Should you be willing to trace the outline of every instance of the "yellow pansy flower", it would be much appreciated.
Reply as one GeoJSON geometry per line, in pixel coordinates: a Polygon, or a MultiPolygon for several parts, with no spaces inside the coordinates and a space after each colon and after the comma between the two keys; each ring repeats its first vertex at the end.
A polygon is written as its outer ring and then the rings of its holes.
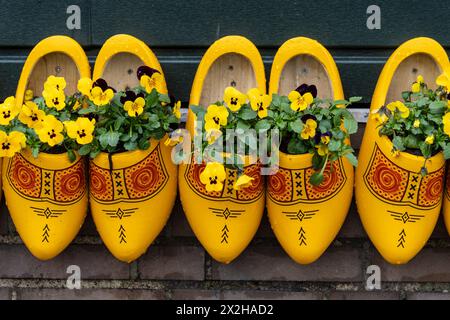
{"type": "Polygon", "coordinates": [[[13,96],[9,96],[11,97],[6,98],[4,102],[0,105],[0,125],[9,125],[10,121],[12,120],[19,114],[20,110],[17,106],[15,98],[13,96]]]}
{"type": "Polygon", "coordinates": [[[250,177],[244,174],[240,176],[239,177],[234,184],[233,187],[234,190],[238,190],[238,191],[248,187],[252,185],[252,181],[255,179],[252,177],[250,177]]]}
{"type": "Polygon", "coordinates": [[[316,145],[317,150],[318,148],[318,153],[320,156],[324,156],[328,154],[329,153],[328,146],[324,144],[318,144],[320,145],[316,145]]]}
{"type": "Polygon", "coordinates": [[[52,115],[48,115],[44,118],[43,125],[41,128],[35,130],[41,142],[47,143],[48,145],[52,147],[62,142],[64,138],[62,132],[64,128],[63,123],[57,119],[52,115]]]}
{"type": "Polygon", "coordinates": [[[450,136],[450,112],[448,113],[447,113],[443,116],[444,132],[445,133],[449,136],[450,136]]]}
{"type": "Polygon", "coordinates": [[[223,165],[217,162],[210,162],[206,164],[204,169],[200,175],[200,181],[205,185],[208,192],[218,191],[222,191],[223,187],[223,182],[226,178],[226,174],[225,169],[223,165]]]}
{"type": "Polygon", "coordinates": [[[58,90],[59,91],[64,91],[64,90],[66,86],[66,82],[64,78],[65,77],[57,77],[52,75],[50,76],[49,76],[44,84],[44,91],[48,91],[54,89],[58,90]]]}
{"type": "Polygon", "coordinates": [[[411,88],[411,90],[413,93],[417,93],[420,92],[421,85],[424,83],[424,79],[423,76],[419,75],[417,78],[416,82],[414,82],[411,88]]]}
{"type": "Polygon", "coordinates": [[[419,128],[420,126],[420,120],[418,119],[416,119],[413,124],[414,129],[415,128],[419,128]]]}
{"type": "Polygon", "coordinates": [[[150,76],[146,75],[142,75],[140,79],[140,84],[144,89],[145,87],[146,92],[149,93],[155,88],[158,93],[162,92],[162,75],[158,72],[152,72],[154,73],[150,76]]]}
{"type": "Polygon", "coordinates": [[[167,138],[164,143],[166,145],[164,146],[168,146],[172,147],[178,144],[183,142],[184,138],[182,135],[176,135],[178,136],[167,138]]]}
{"type": "Polygon", "coordinates": [[[92,101],[95,105],[100,106],[106,105],[110,103],[114,96],[114,92],[111,88],[107,88],[104,92],[101,87],[97,86],[91,90],[92,101]]]}
{"type": "Polygon", "coordinates": [[[302,111],[306,109],[313,101],[314,99],[311,93],[307,92],[303,95],[302,95],[297,91],[294,90],[289,93],[288,97],[291,102],[290,106],[292,110],[297,111],[302,111]]]}
{"type": "Polygon", "coordinates": [[[206,134],[206,139],[208,143],[209,144],[213,144],[222,134],[222,132],[220,130],[216,129],[210,129],[212,130],[208,130],[206,134]]]}
{"type": "Polygon", "coordinates": [[[247,100],[247,96],[239,91],[233,87],[227,87],[224,92],[224,101],[229,109],[234,112],[239,111],[243,103],[244,104],[245,104],[247,100]]]}
{"type": "Polygon", "coordinates": [[[26,146],[26,137],[24,133],[17,131],[12,131],[8,136],[4,131],[0,131],[0,157],[12,157],[16,153],[26,146]]]}
{"type": "Polygon", "coordinates": [[[433,144],[435,139],[434,135],[428,135],[425,140],[425,144],[426,143],[430,145],[433,144]]]}
{"type": "Polygon", "coordinates": [[[387,122],[388,120],[388,118],[386,114],[384,113],[380,114],[379,110],[381,109],[376,109],[371,112],[371,118],[375,120],[375,121],[381,123],[379,124],[383,124],[387,122]]]}
{"type": "Polygon", "coordinates": [[[215,129],[219,130],[221,126],[223,126],[227,125],[227,121],[229,114],[229,113],[226,107],[222,106],[214,105],[210,105],[207,109],[207,111],[205,115],[205,130],[208,131],[214,129],[215,129]]]}
{"type": "Polygon", "coordinates": [[[447,92],[450,88],[450,80],[448,76],[444,73],[440,75],[439,75],[437,79],[436,80],[436,84],[445,88],[447,92]]]}
{"type": "Polygon", "coordinates": [[[301,138],[305,140],[314,137],[316,133],[317,123],[316,121],[312,119],[308,119],[304,125],[300,135],[301,135],[301,138]]]}
{"type": "Polygon", "coordinates": [[[403,118],[408,118],[410,113],[410,111],[408,107],[401,102],[398,102],[397,106],[397,110],[400,112],[400,116],[403,118]]]}
{"type": "Polygon", "coordinates": [[[48,87],[47,89],[42,92],[43,96],[45,100],[46,105],[50,108],[55,108],[59,111],[65,108],[65,96],[64,92],[59,90],[54,87],[48,87]]]}
{"type": "Polygon", "coordinates": [[[269,95],[263,94],[256,88],[252,88],[254,89],[249,90],[247,94],[248,98],[249,96],[250,104],[251,108],[258,113],[258,118],[263,118],[267,117],[268,113],[268,108],[271,102],[271,98],[269,95]]]}
{"type": "Polygon", "coordinates": [[[181,101],[177,101],[174,105],[173,109],[173,113],[177,119],[180,119],[181,117],[181,101]]]}
{"type": "Polygon", "coordinates": [[[321,138],[321,142],[326,145],[330,142],[330,136],[328,135],[322,135],[321,138]]]}
{"type": "Polygon", "coordinates": [[[82,145],[91,143],[93,139],[93,134],[95,127],[95,119],[90,120],[84,117],[80,117],[75,121],[64,121],[64,125],[66,128],[68,136],[73,139],[76,139],[77,143],[82,145]]]}
{"type": "Polygon", "coordinates": [[[44,111],[39,109],[37,105],[34,102],[30,101],[26,101],[22,107],[18,118],[22,123],[27,125],[30,128],[38,129],[43,125],[43,121],[46,115],[44,111]]]}
{"type": "Polygon", "coordinates": [[[395,112],[397,107],[397,102],[392,102],[390,103],[386,106],[388,110],[392,111],[390,112],[395,112]]]}
{"type": "Polygon", "coordinates": [[[79,92],[91,99],[91,91],[93,83],[93,82],[90,78],[84,77],[79,80],[77,84],[77,88],[79,92]]]}
{"type": "Polygon", "coordinates": [[[25,91],[24,100],[25,101],[31,101],[33,99],[34,95],[33,91],[30,89],[29,89],[25,91]]]}
{"type": "Polygon", "coordinates": [[[139,97],[134,100],[134,102],[129,100],[125,102],[123,106],[125,111],[127,111],[129,116],[132,117],[136,117],[143,113],[143,112],[145,105],[145,99],[141,97],[139,97]]]}

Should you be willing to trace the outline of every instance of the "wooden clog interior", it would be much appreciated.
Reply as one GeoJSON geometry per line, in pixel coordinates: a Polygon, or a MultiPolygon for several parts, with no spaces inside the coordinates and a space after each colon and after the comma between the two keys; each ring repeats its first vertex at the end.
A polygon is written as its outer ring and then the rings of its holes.
{"type": "Polygon", "coordinates": [[[65,78],[67,85],[65,91],[66,94],[74,94],[77,90],[77,83],[80,77],[78,69],[74,61],[67,55],[63,53],[51,53],[42,57],[35,65],[28,79],[27,89],[33,90],[35,96],[41,96],[45,82],[50,75],[52,75],[65,78]]]}
{"type": "Polygon", "coordinates": [[[200,101],[200,105],[206,107],[210,104],[218,101],[222,101],[225,88],[232,85],[234,87],[243,93],[247,93],[248,90],[257,86],[255,75],[251,62],[246,58],[239,54],[229,53],[220,57],[212,64],[204,81],[200,101]]]}
{"type": "Polygon", "coordinates": [[[441,72],[440,68],[433,58],[426,54],[414,54],[402,61],[395,72],[390,85],[386,98],[386,103],[398,100],[402,100],[402,92],[405,91],[410,90],[411,84],[416,81],[418,75],[422,75],[426,84],[427,84],[429,88],[435,89],[436,87],[435,80],[441,72]]]}
{"type": "Polygon", "coordinates": [[[139,85],[139,81],[136,74],[138,68],[146,64],[140,59],[140,58],[133,54],[123,52],[115,55],[111,57],[105,66],[102,77],[108,84],[110,86],[119,91],[128,89],[133,88],[139,85]]]}
{"type": "Polygon", "coordinates": [[[287,62],[282,70],[279,82],[279,88],[278,93],[281,95],[288,95],[293,90],[294,90],[303,83],[310,85],[314,85],[317,87],[318,97],[324,99],[329,98],[333,98],[333,89],[327,72],[322,63],[312,56],[308,55],[298,55],[287,62]]]}

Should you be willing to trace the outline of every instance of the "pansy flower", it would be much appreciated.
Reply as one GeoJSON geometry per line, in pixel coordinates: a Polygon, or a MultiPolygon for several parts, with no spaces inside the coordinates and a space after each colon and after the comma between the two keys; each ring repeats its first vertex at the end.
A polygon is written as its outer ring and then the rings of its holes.
{"type": "Polygon", "coordinates": [[[50,76],[49,76],[44,84],[44,91],[49,90],[55,89],[56,90],[61,91],[63,92],[66,87],[66,82],[64,77],[57,77],[52,75],[50,76]]]}
{"type": "Polygon", "coordinates": [[[305,92],[302,96],[298,91],[294,90],[289,93],[288,98],[291,103],[290,106],[292,110],[297,111],[302,111],[306,109],[313,101],[314,99],[313,95],[309,92],[305,92]]]}
{"type": "Polygon", "coordinates": [[[309,118],[311,119],[307,119],[300,134],[302,139],[306,140],[312,138],[316,135],[317,122],[313,119],[309,118]]]}
{"type": "Polygon", "coordinates": [[[200,181],[205,185],[207,192],[220,191],[223,189],[223,182],[226,178],[226,174],[225,169],[223,165],[217,162],[210,162],[206,164],[204,169],[200,175],[200,181]]]}
{"type": "Polygon", "coordinates": [[[62,133],[64,128],[63,123],[56,118],[52,115],[48,115],[44,118],[43,125],[41,128],[35,130],[41,142],[47,143],[48,145],[52,147],[61,143],[65,139],[62,133]]]}
{"type": "Polygon", "coordinates": [[[64,91],[59,91],[61,90],[56,89],[56,87],[49,87],[42,92],[46,105],[50,108],[54,108],[59,111],[65,108],[66,104],[65,103],[65,96],[64,91]]]}
{"type": "Polygon", "coordinates": [[[137,77],[139,81],[141,86],[145,89],[147,93],[151,93],[154,88],[157,92],[161,93],[163,89],[163,82],[162,84],[163,78],[161,72],[155,69],[151,68],[147,66],[142,66],[138,68],[137,73],[137,77]]]}
{"type": "Polygon", "coordinates": [[[143,113],[145,106],[145,100],[142,93],[136,94],[135,92],[131,91],[126,91],[125,96],[121,97],[120,101],[122,102],[125,111],[127,111],[129,116],[132,117],[136,117],[143,113]]]}
{"type": "Polygon", "coordinates": [[[445,135],[446,133],[449,137],[450,135],[450,113],[446,113],[443,117],[442,121],[444,125],[444,128],[443,128],[445,135]]]}
{"type": "Polygon", "coordinates": [[[420,92],[421,87],[424,83],[424,79],[423,76],[419,75],[416,80],[417,81],[412,84],[411,90],[413,93],[417,93],[420,92]]]}
{"type": "Polygon", "coordinates": [[[64,121],[64,125],[66,128],[68,136],[73,139],[76,139],[77,143],[82,145],[87,144],[92,142],[93,138],[93,134],[95,127],[95,119],[91,120],[85,117],[80,117],[75,121],[64,121]]]}
{"type": "Polygon", "coordinates": [[[256,88],[252,88],[254,89],[249,90],[247,94],[248,98],[249,96],[250,104],[251,108],[258,113],[258,118],[263,118],[267,117],[268,113],[268,108],[271,102],[271,98],[269,95],[263,94],[256,88]]]}
{"type": "Polygon", "coordinates": [[[181,101],[176,101],[178,102],[174,103],[173,109],[173,113],[177,119],[180,119],[181,117],[181,101]]]}
{"type": "Polygon", "coordinates": [[[209,131],[213,129],[219,130],[222,126],[228,125],[227,124],[229,113],[226,107],[222,106],[214,105],[210,105],[207,109],[204,120],[205,120],[205,131],[209,131]]]}
{"type": "Polygon", "coordinates": [[[252,181],[255,179],[252,177],[250,177],[244,174],[240,176],[239,177],[234,184],[233,187],[234,190],[238,190],[238,191],[248,187],[252,185],[252,181]]]}
{"type": "Polygon", "coordinates": [[[233,87],[227,87],[224,92],[224,101],[229,109],[234,112],[235,112],[239,111],[243,103],[244,104],[245,104],[247,100],[247,96],[239,91],[233,87]]]}
{"type": "Polygon", "coordinates": [[[43,125],[43,122],[46,115],[44,111],[39,109],[37,105],[34,102],[30,101],[26,101],[22,107],[18,118],[22,123],[27,125],[29,128],[38,129],[43,125]]]}
{"type": "Polygon", "coordinates": [[[17,131],[11,131],[8,136],[4,131],[0,131],[0,157],[12,157],[16,153],[26,146],[26,137],[24,133],[17,131]]]}
{"type": "Polygon", "coordinates": [[[33,100],[34,96],[34,94],[32,90],[31,89],[27,89],[25,92],[24,99],[24,101],[29,101],[33,100]]]}
{"type": "Polygon", "coordinates": [[[307,85],[306,82],[295,89],[295,91],[299,92],[302,96],[306,94],[306,93],[310,93],[315,99],[317,96],[317,87],[314,85],[307,85]]]}
{"type": "Polygon", "coordinates": [[[8,125],[10,122],[12,120],[18,115],[20,111],[16,104],[15,98],[13,96],[9,96],[11,97],[6,98],[4,102],[0,104],[0,125],[8,125]]]}
{"type": "Polygon", "coordinates": [[[436,80],[436,84],[445,88],[445,89],[448,93],[450,90],[450,80],[448,76],[444,73],[440,75],[439,75],[436,80]]]}

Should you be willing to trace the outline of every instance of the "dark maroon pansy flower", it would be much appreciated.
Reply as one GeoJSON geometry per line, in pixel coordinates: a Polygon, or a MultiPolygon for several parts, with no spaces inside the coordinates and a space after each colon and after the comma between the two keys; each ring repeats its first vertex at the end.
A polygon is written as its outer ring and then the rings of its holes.
{"type": "Polygon", "coordinates": [[[303,84],[299,86],[295,91],[299,92],[302,96],[306,93],[309,92],[315,99],[317,96],[317,89],[315,85],[311,85],[303,84]]]}
{"type": "Polygon", "coordinates": [[[317,119],[314,115],[308,114],[306,114],[302,116],[301,119],[303,123],[307,123],[305,122],[309,119],[313,119],[315,122],[317,119]]]}
{"type": "Polygon", "coordinates": [[[314,137],[314,141],[316,145],[320,143],[321,137],[321,133],[318,131],[316,131],[316,133],[314,137]]]}
{"type": "Polygon", "coordinates": [[[122,96],[120,99],[121,103],[123,104],[127,101],[131,101],[133,102],[139,97],[145,98],[144,97],[143,93],[136,94],[134,91],[132,91],[129,90],[125,92],[125,96],[122,96]]]}
{"type": "Polygon", "coordinates": [[[111,89],[115,94],[116,90],[114,88],[110,87],[104,79],[100,78],[93,83],[92,88],[97,87],[99,87],[103,90],[101,91],[106,91],[107,89],[111,89]]]}
{"type": "Polygon", "coordinates": [[[155,72],[160,73],[158,70],[151,68],[147,66],[142,66],[138,68],[137,73],[137,77],[139,81],[143,75],[147,75],[147,76],[151,77],[155,72]]]}

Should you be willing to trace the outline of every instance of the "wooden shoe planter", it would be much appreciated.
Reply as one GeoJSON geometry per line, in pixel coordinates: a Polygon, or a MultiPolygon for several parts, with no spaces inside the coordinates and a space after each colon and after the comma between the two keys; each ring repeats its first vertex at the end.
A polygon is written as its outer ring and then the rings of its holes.
{"type": "MultiPolygon", "coordinates": [[[[207,192],[199,177],[205,166],[193,163],[186,165],[181,165],[179,169],[179,181],[180,195],[184,211],[191,227],[198,239],[211,256],[219,262],[228,263],[235,259],[248,245],[258,229],[264,209],[264,178],[260,174],[260,167],[256,164],[245,166],[245,174],[255,179],[252,186],[240,191],[233,190],[232,186],[237,178],[237,170],[226,169],[226,175],[225,186],[222,192],[207,192]]],[[[229,36],[218,40],[208,49],[199,65],[192,88],[190,99],[190,105],[201,105],[205,106],[221,100],[225,87],[234,86],[243,93],[255,87],[265,94],[265,77],[262,59],[256,47],[248,39],[237,36],[229,36]]],[[[189,111],[187,125],[192,135],[196,115],[189,111]]]]}
{"type": "MultiPolygon", "coordinates": [[[[90,177],[90,207],[98,231],[103,241],[113,255],[118,259],[125,262],[130,262],[142,255],[164,227],[169,217],[175,201],[177,189],[177,168],[171,159],[171,148],[164,145],[165,137],[160,141],[152,140],[149,149],[130,151],[115,154],[101,153],[95,159],[90,161],[89,173],[90,177]]],[[[160,65],[155,55],[142,41],[127,35],[116,35],[107,40],[100,51],[95,64],[93,75],[93,79],[103,78],[113,87],[120,90],[137,86],[136,70],[139,66],[146,65],[163,73],[160,65]]],[[[164,94],[167,92],[165,80],[163,81],[164,94]]]]}
{"type": "MultiPolygon", "coordinates": [[[[66,153],[62,154],[51,154],[40,152],[37,158],[33,157],[29,149],[25,149],[10,159],[5,158],[3,162],[3,188],[8,208],[13,221],[20,236],[27,247],[34,256],[43,260],[51,259],[56,256],[67,247],[77,234],[86,216],[88,200],[85,159],[77,155],[75,162],[70,162],[66,153]]],[[[87,57],[79,44],[71,38],[63,36],[54,36],[45,39],[36,45],[29,55],[24,65],[20,78],[16,94],[16,101],[18,105],[22,105],[26,89],[30,89],[37,93],[42,92],[45,80],[50,75],[64,76],[67,83],[66,92],[75,93],[78,80],[82,77],[90,77],[90,69],[87,57]]]]}
{"type": "MultiPolygon", "coordinates": [[[[380,137],[374,120],[369,118],[359,154],[359,164],[356,172],[356,200],[362,223],[371,240],[382,256],[389,262],[395,264],[404,264],[411,260],[423,247],[433,231],[441,209],[445,163],[442,153],[433,156],[427,162],[428,175],[421,177],[420,170],[424,163],[425,158],[402,152],[397,155],[392,154],[392,142],[385,136],[380,137]]],[[[414,81],[420,73],[428,84],[434,84],[436,78],[443,72],[449,75],[450,67],[448,57],[444,49],[434,40],[427,38],[416,38],[401,45],[391,56],[384,67],[380,76],[372,99],[371,110],[375,110],[381,106],[399,99],[405,86],[414,81]]]]}
{"type": "MultiPolygon", "coordinates": [[[[273,230],[279,242],[290,257],[298,263],[305,264],[311,263],[318,259],[337,235],[346,217],[352,198],[354,170],[349,161],[343,158],[333,163],[333,170],[327,169],[324,174],[326,179],[318,186],[314,186],[308,181],[314,170],[312,166],[312,155],[308,154],[300,155],[291,155],[280,152],[278,173],[268,177],[267,202],[268,215],[273,230]]],[[[319,98],[343,99],[343,92],[339,72],[331,55],[323,46],[316,41],[307,38],[299,37],[287,41],[279,49],[276,55],[272,66],[269,90],[270,94],[276,93],[286,95],[303,83],[316,86],[319,98]]]]}

